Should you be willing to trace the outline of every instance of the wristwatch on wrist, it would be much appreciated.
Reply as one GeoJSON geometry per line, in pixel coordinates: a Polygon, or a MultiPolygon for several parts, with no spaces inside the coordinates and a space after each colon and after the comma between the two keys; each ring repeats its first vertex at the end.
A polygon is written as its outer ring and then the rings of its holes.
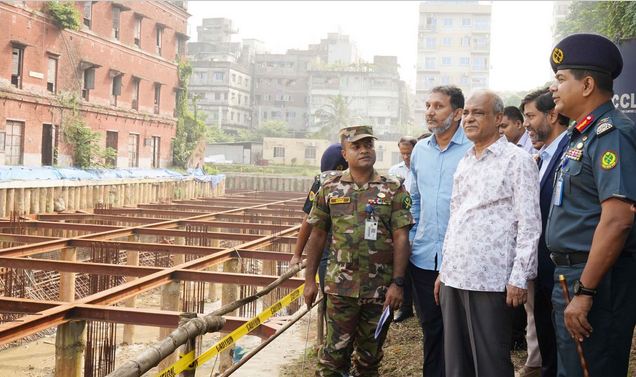
{"type": "Polygon", "coordinates": [[[573,288],[573,292],[575,296],[581,295],[594,296],[597,292],[597,290],[584,287],[580,280],[576,280],[574,283],[573,288]]]}
{"type": "Polygon", "coordinates": [[[392,284],[393,283],[397,286],[401,288],[403,288],[405,284],[405,280],[404,277],[396,277],[391,280],[392,284]]]}

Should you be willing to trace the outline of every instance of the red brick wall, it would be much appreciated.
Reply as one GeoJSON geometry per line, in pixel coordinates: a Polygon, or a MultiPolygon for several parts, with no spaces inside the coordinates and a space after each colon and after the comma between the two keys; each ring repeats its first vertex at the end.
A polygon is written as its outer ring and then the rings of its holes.
{"type": "MultiPolygon", "coordinates": [[[[140,134],[139,167],[151,167],[151,147],[144,145],[144,139],[153,136],[161,137],[160,153],[161,166],[167,166],[171,160],[171,139],[175,134],[176,121],[173,117],[176,90],[178,86],[177,67],[175,60],[177,32],[185,34],[188,14],[184,10],[164,2],[123,2],[130,10],[121,11],[120,40],[112,38],[112,2],[93,2],[92,24],[90,29],[82,25],[81,31],[61,30],[42,13],[45,3],[33,2],[8,4],[0,2],[0,24],[5,25],[0,36],[0,132],[5,127],[7,120],[25,121],[24,165],[41,165],[42,123],[62,124],[63,112],[54,96],[46,90],[48,56],[58,54],[57,95],[81,97],[83,73],[79,63],[83,60],[101,65],[95,72],[95,88],[91,90],[88,102],[80,101],[83,116],[89,126],[103,134],[104,146],[106,130],[118,132],[118,167],[128,167],[128,133],[140,134]],[[12,41],[25,44],[22,89],[10,86],[12,41]],[[121,94],[117,99],[117,106],[111,106],[112,70],[123,72],[121,94]],[[143,14],[141,49],[134,45],[134,14],[143,14]],[[161,57],[155,53],[155,28],[157,23],[165,24],[161,57]],[[132,109],[133,76],[141,78],[139,94],[139,111],[132,109]],[[159,115],[154,114],[154,82],[162,83],[159,115]]],[[[70,165],[68,148],[61,147],[59,165],[70,165]]],[[[0,149],[0,164],[4,159],[4,153],[0,149]]],[[[79,2],[75,4],[81,12],[83,5],[79,2]]]]}

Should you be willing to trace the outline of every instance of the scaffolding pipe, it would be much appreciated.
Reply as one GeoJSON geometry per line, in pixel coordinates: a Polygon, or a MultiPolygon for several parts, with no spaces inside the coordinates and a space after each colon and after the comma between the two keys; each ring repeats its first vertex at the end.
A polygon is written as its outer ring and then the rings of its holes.
{"type": "Polygon", "coordinates": [[[225,324],[225,319],[212,314],[192,319],[180,326],[165,338],[156,344],[152,345],[134,359],[127,361],[106,377],[139,377],[154,367],[159,364],[159,362],[172,353],[180,346],[187,343],[189,339],[211,332],[216,332],[222,329],[225,324]]]}

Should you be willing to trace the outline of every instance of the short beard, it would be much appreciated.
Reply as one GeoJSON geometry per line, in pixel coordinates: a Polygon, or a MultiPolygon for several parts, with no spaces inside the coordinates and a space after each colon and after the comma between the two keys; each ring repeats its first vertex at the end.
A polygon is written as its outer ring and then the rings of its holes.
{"type": "Polygon", "coordinates": [[[434,134],[437,135],[442,134],[450,129],[453,123],[453,113],[451,113],[448,117],[440,126],[441,127],[431,128],[428,129],[434,134]]]}

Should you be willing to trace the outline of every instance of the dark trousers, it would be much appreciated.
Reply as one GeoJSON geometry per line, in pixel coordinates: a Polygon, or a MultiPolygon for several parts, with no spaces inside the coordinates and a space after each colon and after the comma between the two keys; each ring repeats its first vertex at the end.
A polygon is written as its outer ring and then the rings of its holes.
{"type": "Polygon", "coordinates": [[[541,377],[555,377],[557,372],[557,353],[556,338],[553,320],[553,311],[551,299],[552,291],[553,286],[547,287],[536,279],[535,284],[535,300],[534,309],[535,325],[537,334],[537,338],[542,361],[542,366],[541,377]]]}
{"type": "MultiPolygon", "coordinates": [[[[597,288],[597,293],[594,297],[592,307],[588,315],[588,320],[593,329],[591,336],[583,341],[582,345],[588,366],[590,376],[623,377],[627,375],[631,343],[636,323],[636,257],[629,255],[622,255],[606,274],[597,288]]],[[[564,377],[572,377],[583,376],[575,344],[568,333],[564,323],[565,302],[560,284],[555,284],[552,297],[555,317],[555,325],[558,349],[558,375],[564,377]]],[[[570,266],[556,266],[555,271],[555,281],[560,274],[565,276],[570,294],[572,296],[574,280],[580,279],[585,264],[570,266]]]]}
{"type": "Polygon", "coordinates": [[[435,303],[433,291],[438,272],[434,271],[421,269],[409,262],[409,269],[413,284],[413,295],[415,302],[415,307],[421,326],[423,334],[423,375],[427,377],[441,377],[445,376],[444,350],[444,329],[441,310],[439,306],[435,303]]]}
{"type": "Polygon", "coordinates": [[[400,310],[404,313],[408,313],[413,311],[413,283],[410,271],[410,266],[407,266],[407,270],[405,276],[405,283],[403,291],[403,301],[400,310]]]}
{"type": "Polygon", "coordinates": [[[471,291],[453,288],[442,284],[440,292],[440,305],[447,326],[444,327],[444,349],[447,377],[514,377],[514,370],[510,355],[511,345],[511,331],[512,327],[511,308],[506,305],[506,296],[504,292],[489,292],[471,291]]]}

